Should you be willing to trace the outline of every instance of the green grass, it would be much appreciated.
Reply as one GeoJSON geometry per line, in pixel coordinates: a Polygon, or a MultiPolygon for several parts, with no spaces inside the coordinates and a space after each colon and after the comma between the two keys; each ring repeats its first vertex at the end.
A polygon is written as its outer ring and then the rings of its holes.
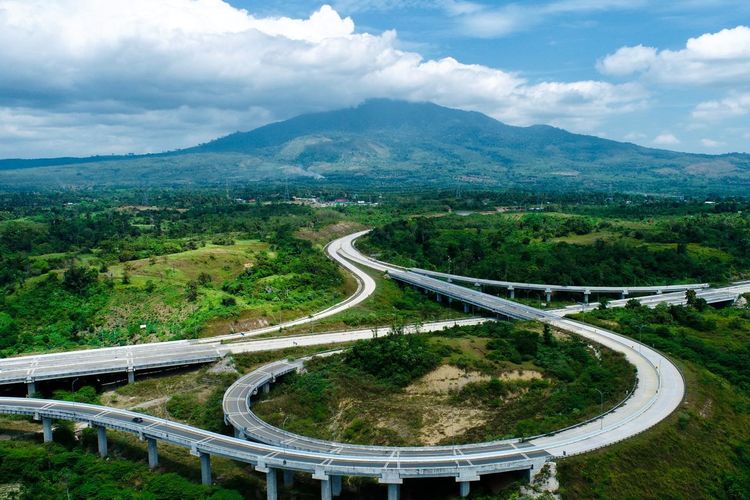
{"type": "MultiPolygon", "coordinates": [[[[373,327],[389,328],[390,326],[468,317],[461,310],[450,308],[437,302],[429,296],[416,291],[411,288],[402,286],[390,279],[385,278],[382,273],[364,269],[367,273],[376,280],[376,288],[372,295],[360,304],[333,316],[312,323],[291,328],[275,335],[310,333],[373,327]]],[[[356,285],[350,284],[349,290],[354,291],[356,285]]]]}
{"type": "Polygon", "coordinates": [[[687,387],[685,400],[674,414],[645,433],[599,451],[561,461],[558,466],[562,494],[566,498],[720,498],[739,499],[750,498],[750,365],[747,361],[750,342],[750,311],[734,309],[715,310],[708,307],[704,312],[680,313],[672,321],[665,310],[649,311],[638,308],[634,310],[604,311],[584,315],[583,319],[596,324],[606,323],[609,327],[637,337],[640,329],[644,341],[660,348],[672,355],[684,374],[687,387]]]}
{"type": "Polygon", "coordinates": [[[633,370],[622,357],[604,349],[599,360],[581,342],[563,335],[549,336],[525,328],[533,325],[521,324],[515,327],[500,322],[473,327],[455,328],[440,333],[413,337],[390,336],[356,343],[351,352],[309,362],[306,374],[287,376],[254,406],[256,412],[270,423],[295,432],[319,438],[380,445],[416,445],[464,443],[533,435],[564,427],[594,415],[600,410],[600,400],[590,387],[599,387],[606,396],[605,406],[615,405],[633,384],[633,370]],[[414,384],[420,377],[439,366],[441,375],[414,384]],[[393,345],[407,340],[420,341],[419,345],[393,345]],[[454,386],[446,386],[443,377],[455,377],[454,386]]]}
{"type": "MultiPolygon", "coordinates": [[[[239,240],[233,245],[207,245],[198,249],[113,265],[99,276],[99,281],[78,292],[67,290],[61,285],[63,271],[55,271],[30,280],[0,304],[0,314],[5,310],[12,319],[7,339],[3,330],[0,335],[6,353],[58,350],[79,346],[123,345],[128,343],[171,340],[214,335],[255,328],[306,315],[334,304],[346,296],[346,286],[334,282],[318,283],[320,275],[304,271],[293,254],[270,251],[268,244],[251,240],[239,240]],[[262,255],[277,270],[247,281],[253,288],[239,292],[227,291],[224,286],[253,269],[262,255]],[[198,283],[195,301],[187,297],[188,282],[198,283]],[[234,299],[234,304],[224,302],[228,298],[234,299]],[[127,283],[122,279],[125,274],[129,279],[127,283]]],[[[344,284],[343,274],[323,257],[321,248],[309,250],[306,258],[313,262],[323,262],[332,268],[331,274],[344,284]]]]}

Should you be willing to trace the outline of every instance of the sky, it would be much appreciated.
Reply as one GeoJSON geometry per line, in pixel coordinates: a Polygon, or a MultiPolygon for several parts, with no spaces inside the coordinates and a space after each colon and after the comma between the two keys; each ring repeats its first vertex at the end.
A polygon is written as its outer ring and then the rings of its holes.
{"type": "Polygon", "coordinates": [[[531,0],[514,2],[479,0],[331,0],[330,4],[306,0],[269,1],[247,0],[0,0],[0,159],[156,152],[192,146],[238,130],[242,131],[307,112],[349,107],[375,97],[434,102],[445,106],[482,112],[511,125],[548,124],[577,132],[659,148],[705,153],[750,152],[750,0],[531,0]]]}

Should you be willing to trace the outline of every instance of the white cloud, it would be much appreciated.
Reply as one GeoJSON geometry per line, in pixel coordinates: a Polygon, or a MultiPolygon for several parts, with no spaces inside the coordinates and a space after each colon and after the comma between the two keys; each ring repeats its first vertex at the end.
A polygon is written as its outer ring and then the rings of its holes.
{"type": "Polygon", "coordinates": [[[745,93],[734,93],[721,100],[713,100],[700,103],[695,107],[692,113],[693,118],[705,121],[713,121],[733,118],[746,115],[750,113],[750,92],[745,93]]]}
{"type": "Polygon", "coordinates": [[[703,138],[702,140],[701,138],[701,144],[706,147],[711,148],[717,148],[725,145],[725,143],[723,142],[707,138],[703,138]]]}
{"type": "Polygon", "coordinates": [[[646,47],[641,45],[630,47],[623,47],[614,53],[599,61],[597,65],[598,70],[605,74],[617,76],[629,75],[638,72],[646,70],[650,67],[657,58],[657,50],[652,47],[646,47]]]}
{"type": "Polygon", "coordinates": [[[622,47],[599,62],[598,67],[604,74],[621,76],[641,73],[646,78],[662,82],[702,85],[750,83],[750,27],[740,25],[731,29],[725,29],[715,33],[708,33],[688,40],[684,48],[680,50],[658,50],[652,47],[636,46],[622,47]]]}
{"type": "Polygon", "coordinates": [[[655,137],[653,141],[652,140],[653,144],[661,146],[672,146],[680,144],[680,140],[674,135],[670,133],[664,133],[655,137]]]}
{"type": "Polygon", "coordinates": [[[75,0],[0,0],[0,46],[14,50],[0,50],[0,68],[13,68],[0,78],[0,157],[160,150],[188,146],[234,130],[244,130],[274,120],[313,110],[332,109],[355,104],[371,96],[431,101],[459,108],[482,111],[512,124],[548,123],[581,131],[595,130],[606,117],[640,108],[647,94],[639,84],[617,85],[599,81],[529,83],[522,75],[480,65],[468,65],[451,58],[425,60],[419,53],[399,50],[395,31],[376,35],[356,33],[354,22],[325,5],[306,19],[258,17],[218,0],[133,0],[123,1],[75,0]]]}
{"type": "Polygon", "coordinates": [[[459,31],[466,36],[485,38],[502,37],[515,32],[522,31],[539,24],[562,15],[612,10],[628,10],[638,8],[649,2],[645,0],[557,0],[537,3],[525,2],[510,3],[497,8],[487,4],[457,0],[451,0],[441,3],[448,13],[458,17],[459,31]]]}

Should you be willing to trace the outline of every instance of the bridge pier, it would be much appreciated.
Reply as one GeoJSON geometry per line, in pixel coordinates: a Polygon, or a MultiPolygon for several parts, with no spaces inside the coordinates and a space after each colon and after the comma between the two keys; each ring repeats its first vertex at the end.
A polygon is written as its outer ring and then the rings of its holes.
{"type": "Polygon", "coordinates": [[[128,369],[127,373],[128,383],[129,384],[131,384],[135,382],[135,373],[134,369],[128,369]]]}
{"type": "Polygon", "coordinates": [[[515,297],[515,290],[513,286],[509,286],[508,288],[509,296],[510,299],[514,299],[515,297]]]}
{"type": "Polygon", "coordinates": [[[342,491],[342,476],[338,475],[333,475],[335,476],[330,476],[331,483],[332,495],[334,497],[340,496],[342,491]]]}
{"type": "Polygon", "coordinates": [[[106,458],[108,454],[108,445],[107,441],[106,428],[102,426],[96,426],[97,433],[98,451],[101,458],[106,458]]]}
{"type": "Polygon", "coordinates": [[[440,303],[441,301],[442,303],[442,298],[440,294],[438,293],[436,293],[436,301],[440,303]]]}
{"type": "Polygon", "coordinates": [[[201,452],[199,454],[201,469],[201,481],[203,485],[212,485],[212,475],[210,459],[210,454],[201,452]]]}
{"type": "Polygon", "coordinates": [[[623,299],[623,300],[627,297],[628,293],[627,291],[623,290],[621,293],[621,299],[623,299]]]}
{"type": "Polygon", "coordinates": [[[290,470],[284,470],[283,473],[283,483],[285,487],[290,488],[294,485],[294,471],[290,470]]]}
{"type": "Polygon", "coordinates": [[[48,443],[53,441],[52,419],[48,417],[42,417],[43,435],[43,439],[44,443],[48,443]]]}
{"type": "Polygon", "coordinates": [[[546,289],[545,292],[546,299],[546,303],[549,304],[551,301],[551,297],[552,293],[551,289],[546,289]]]}
{"type": "Polygon", "coordinates": [[[391,483],[387,485],[388,490],[388,497],[387,495],[388,500],[399,500],[400,498],[400,484],[397,484],[391,483]]]}
{"type": "Polygon", "coordinates": [[[152,469],[156,468],[158,465],[158,461],[157,442],[155,438],[151,438],[147,438],[148,462],[149,468],[152,469]]]}
{"type": "Polygon", "coordinates": [[[469,481],[461,481],[463,482],[459,482],[459,496],[463,498],[468,496],[470,492],[470,488],[471,484],[469,481]]]}
{"type": "Polygon", "coordinates": [[[234,437],[238,439],[244,439],[246,438],[243,432],[239,429],[235,427],[234,430],[234,437]]]}
{"type": "Polygon", "coordinates": [[[31,380],[27,382],[27,397],[33,397],[36,392],[36,386],[35,381],[31,380]]]}
{"type": "Polygon", "coordinates": [[[470,311],[470,305],[466,303],[464,303],[464,307],[463,307],[465,315],[466,313],[467,315],[470,311]]]}
{"type": "Polygon", "coordinates": [[[267,496],[267,500],[277,500],[278,495],[277,488],[277,470],[274,468],[268,468],[266,475],[267,496]]]}
{"type": "Polygon", "coordinates": [[[326,479],[321,480],[321,500],[332,500],[332,488],[331,481],[327,476],[326,479]]]}
{"type": "Polygon", "coordinates": [[[469,495],[472,481],[477,481],[481,478],[477,475],[472,473],[463,473],[456,477],[456,481],[459,486],[459,497],[464,498],[469,495]]]}
{"type": "Polygon", "coordinates": [[[270,383],[267,383],[262,386],[262,393],[264,394],[268,394],[270,390],[270,383]]]}
{"type": "Polygon", "coordinates": [[[588,290],[584,292],[584,302],[585,304],[589,304],[589,302],[590,290],[589,292],[588,290]]]}

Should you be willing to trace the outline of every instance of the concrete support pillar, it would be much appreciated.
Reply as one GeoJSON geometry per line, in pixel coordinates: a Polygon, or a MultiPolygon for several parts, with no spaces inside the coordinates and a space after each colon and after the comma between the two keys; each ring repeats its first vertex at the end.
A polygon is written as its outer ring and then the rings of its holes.
{"type": "Polygon", "coordinates": [[[283,473],[283,482],[285,487],[290,488],[294,485],[294,471],[290,470],[284,470],[283,473]]]}
{"type": "Polygon", "coordinates": [[[321,481],[321,500],[332,500],[332,487],[330,479],[326,479],[321,481]]]}
{"type": "Polygon", "coordinates": [[[536,475],[540,473],[546,462],[544,460],[532,463],[531,468],[527,470],[527,476],[529,483],[533,482],[536,475]]]}
{"type": "Polygon", "coordinates": [[[157,442],[155,438],[150,438],[150,436],[147,440],[148,460],[149,468],[152,469],[156,468],[158,465],[158,461],[157,442]]]}
{"type": "Polygon", "coordinates": [[[203,485],[212,485],[212,475],[210,459],[210,454],[201,452],[199,454],[201,469],[201,481],[203,485]]]}
{"type": "Polygon", "coordinates": [[[277,492],[277,472],[275,468],[269,468],[266,475],[267,495],[267,500],[277,500],[278,495],[277,492]]]}
{"type": "Polygon", "coordinates": [[[48,417],[42,417],[43,433],[43,441],[46,443],[53,441],[52,419],[48,417]]]}
{"type": "Polygon", "coordinates": [[[510,286],[508,287],[509,297],[510,299],[514,299],[515,297],[515,291],[514,287],[510,286]]]}
{"type": "Polygon", "coordinates": [[[270,383],[267,383],[262,386],[262,393],[264,394],[268,394],[270,390],[270,383]]]}
{"type": "Polygon", "coordinates": [[[661,295],[663,293],[662,290],[657,290],[657,295],[661,295]]]}
{"type": "Polygon", "coordinates": [[[550,289],[546,289],[548,290],[545,290],[546,302],[548,305],[551,301],[551,293],[552,293],[550,289]]]}
{"type": "Polygon", "coordinates": [[[237,428],[234,428],[234,437],[238,439],[246,439],[246,436],[245,436],[243,431],[237,428]]]}
{"type": "Polygon", "coordinates": [[[330,478],[331,482],[332,496],[336,497],[340,495],[342,491],[342,476],[337,475],[330,478]]]}
{"type": "Polygon", "coordinates": [[[587,304],[589,303],[589,299],[590,293],[589,291],[585,291],[584,294],[584,303],[587,304]]]}
{"type": "Polygon", "coordinates": [[[108,446],[106,432],[106,428],[101,426],[97,426],[96,429],[97,429],[98,451],[99,455],[103,458],[107,457],[108,453],[108,446]]]}
{"type": "Polygon", "coordinates": [[[27,383],[27,397],[33,397],[36,392],[36,385],[34,381],[30,381],[28,382],[27,383]]]}
{"type": "Polygon", "coordinates": [[[464,303],[464,313],[467,314],[470,312],[470,305],[466,303],[464,303]]]}
{"type": "Polygon", "coordinates": [[[387,485],[388,491],[388,500],[399,500],[400,498],[400,484],[394,484],[392,483],[387,485]]]}
{"type": "Polygon", "coordinates": [[[441,302],[442,300],[442,298],[440,294],[438,293],[436,293],[436,300],[437,302],[441,302]]]}
{"type": "Polygon", "coordinates": [[[625,299],[627,297],[628,293],[627,291],[622,291],[621,294],[621,299],[625,299]]]}
{"type": "Polygon", "coordinates": [[[471,483],[468,481],[461,481],[463,482],[459,482],[459,493],[460,497],[465,497],[469,496],[471,483]]]}
{"type": "Polygon", "coordinates": [[[133,369],[129,369],[127,373],[128,380],[128,384],[131,384],[135,382],[135,372],[133,369]]]}

